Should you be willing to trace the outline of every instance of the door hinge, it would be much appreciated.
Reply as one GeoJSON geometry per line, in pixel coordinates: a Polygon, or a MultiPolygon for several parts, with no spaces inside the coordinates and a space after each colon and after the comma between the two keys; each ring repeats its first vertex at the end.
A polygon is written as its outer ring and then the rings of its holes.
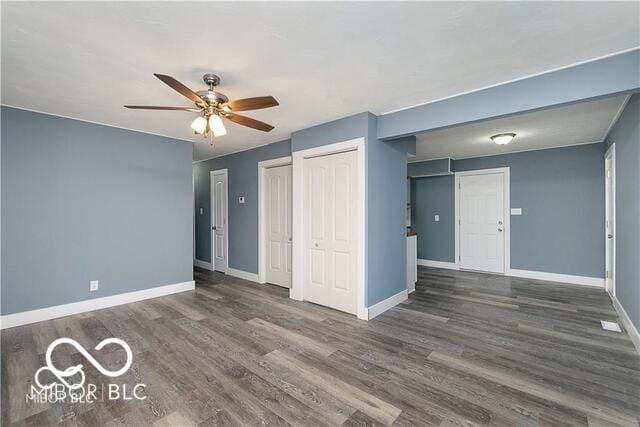
{"type": "Polygon", "coordinates": [[[457,257],[459,258],[459,261],[461,261],[461,256],[457,257]]]}
{"type": "Polygon", "coordinates": [[[459,183],[458,186],[459,189],[461,189],[461,183],[459,183]]]}
{"type": "Polygon", "coordinates": [[[610,278],[610,272],[608,271],[606,271],[606,276],[605,276],[607,279],[610,278]]]}

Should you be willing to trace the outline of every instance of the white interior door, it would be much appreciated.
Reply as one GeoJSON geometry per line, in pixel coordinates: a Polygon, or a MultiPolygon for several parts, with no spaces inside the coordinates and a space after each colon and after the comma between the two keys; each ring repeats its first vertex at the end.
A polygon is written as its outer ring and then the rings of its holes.
{"type": "Polygon", "coordinates": [[[459,177],[459,244],[460,268],[465,269],[498,273],[504,273],[505,229],[504,206],[505,200],[504,174],[500,172],[474,175],[464,175],[459,177]]]}
{"type": "Polygon", "coordinates": [[[291,165],[276,167],[265,169],[266,193],[265,201],[266,257],[266,282],[289,288],[291,284],[291,250],[292,246],[291,221],[291,180],[292,172],[291,165]]]}
{"type": "Polygon", "coordinates": [[[353,314],[357,314],[357,304],[358,230],[357,226],[359,186],[358,187],[357,154],[356,150],[308,159],[305,159],[304,230],[304,298],[309,301],[353,314]]]}
{"type": "Polygon", "coordinates": [[[606,252],[605,263],[605,282],[606,290],[611,294],[615,296],[615,209],[615,179],[613,149],[607,153],[605,160],[605,248],[606,252]]]}
{"type": "Polygon", "coordinates": [[[226,273],[228,269],[228,255],[227,251],[228,247],[227,206],[228,199],[227,192],[227,175],[225,170],[221,172],[213,172],[211,177],[212,199],[212,205],[211,210],[212,214],[212,254],[214,270],[226,273]]]}

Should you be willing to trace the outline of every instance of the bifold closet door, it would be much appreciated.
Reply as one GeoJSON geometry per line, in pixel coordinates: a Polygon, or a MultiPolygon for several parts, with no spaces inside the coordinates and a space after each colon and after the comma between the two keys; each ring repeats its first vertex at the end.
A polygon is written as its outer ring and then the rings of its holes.
{"type": "Polygon", "coordinates": [[[319,304],[353,314],[357,313],[357,299],[358,229],[357,225],[358,211],[358,164],[356,151],[347,152],[305,159],[304,228],[305,232],[304,241],[305,262],[304,271],[304,299],[319,304]]]}

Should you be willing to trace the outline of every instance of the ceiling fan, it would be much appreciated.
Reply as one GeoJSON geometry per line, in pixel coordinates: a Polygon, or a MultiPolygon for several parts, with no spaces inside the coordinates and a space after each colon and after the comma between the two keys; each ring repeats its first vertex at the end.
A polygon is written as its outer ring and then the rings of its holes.
{"type": "Polygon", "coordinates": [[[208,89],[195,92],[171,76],[154,73],[156,77],[194,103],[196,107],[177,107],[155,106],[125,105],[124,107],[131,109],[161,110],[168,111],[181,111],[202,113],[191,124],[194,133],[205,137],[210,136],[211,143],[213,143],[213,137],[223,136],[227,133],[222,119],[226,119],[238,124],[266,132],[270,131],[275,128],[269,124],[235,113],[239,111],[254,110],[278,106],[277,100],[271,96],[266,96],[234,100],[229,100],[227,96],[213,89],[220,83],[220,78],[214,74],[204,74],[203,81],[208,85],[208,89]]]}

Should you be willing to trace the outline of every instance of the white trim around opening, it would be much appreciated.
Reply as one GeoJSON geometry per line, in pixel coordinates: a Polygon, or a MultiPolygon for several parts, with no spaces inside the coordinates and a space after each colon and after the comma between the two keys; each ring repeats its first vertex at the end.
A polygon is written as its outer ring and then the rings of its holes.
{"type": "Polygon", "coordinates": [[[355,139],[294,152],[292,161],[293,169],[292,192],[293,224],[292,233],[293,247],[292,284],[290,291],[290,298],[300,301],[304,300],[304,257],[303,252],[304,230],[304,187],[305,165],[304,159],[348,151],[357,150],[359,182],[358,196],[358,222],[359,226],[358,235],[358,268],[357,291],[357,317],[368,321],[369,315],[365,300],[365,293],[366,273],[365,269],[366,251],[366,172],[365,149],[365,137],[355,139]]]}
{"type": "Polygon", "coordinates": [[[258,162],[258,213],[259,217],[258,238],[258,258],[259,262],[258,277],[258,283],[266,283],[266,227],[265,223],[266,219],[265,195],[266,191],[265,186],[265,177],[266,169],[280,166],[284,166],[292,164],[292,156],[287,156],[258,162]]]}
{"type": "Polygon", "coordinates": [[[460,177],[464,176],[500,173],[504,173],[504,211],[503,215],[504,221],[504,233],[505,237],[504,248],[504,270],[503,274],[508,275],[510,274],[510,180],[510,167],[504,167],[502,168],[495,168],[474,170],[455,172],[454,199],[455,253],[454,263],[457,270],[460,268],[460,207],[459,199],[460,193],[460,177]]]}

